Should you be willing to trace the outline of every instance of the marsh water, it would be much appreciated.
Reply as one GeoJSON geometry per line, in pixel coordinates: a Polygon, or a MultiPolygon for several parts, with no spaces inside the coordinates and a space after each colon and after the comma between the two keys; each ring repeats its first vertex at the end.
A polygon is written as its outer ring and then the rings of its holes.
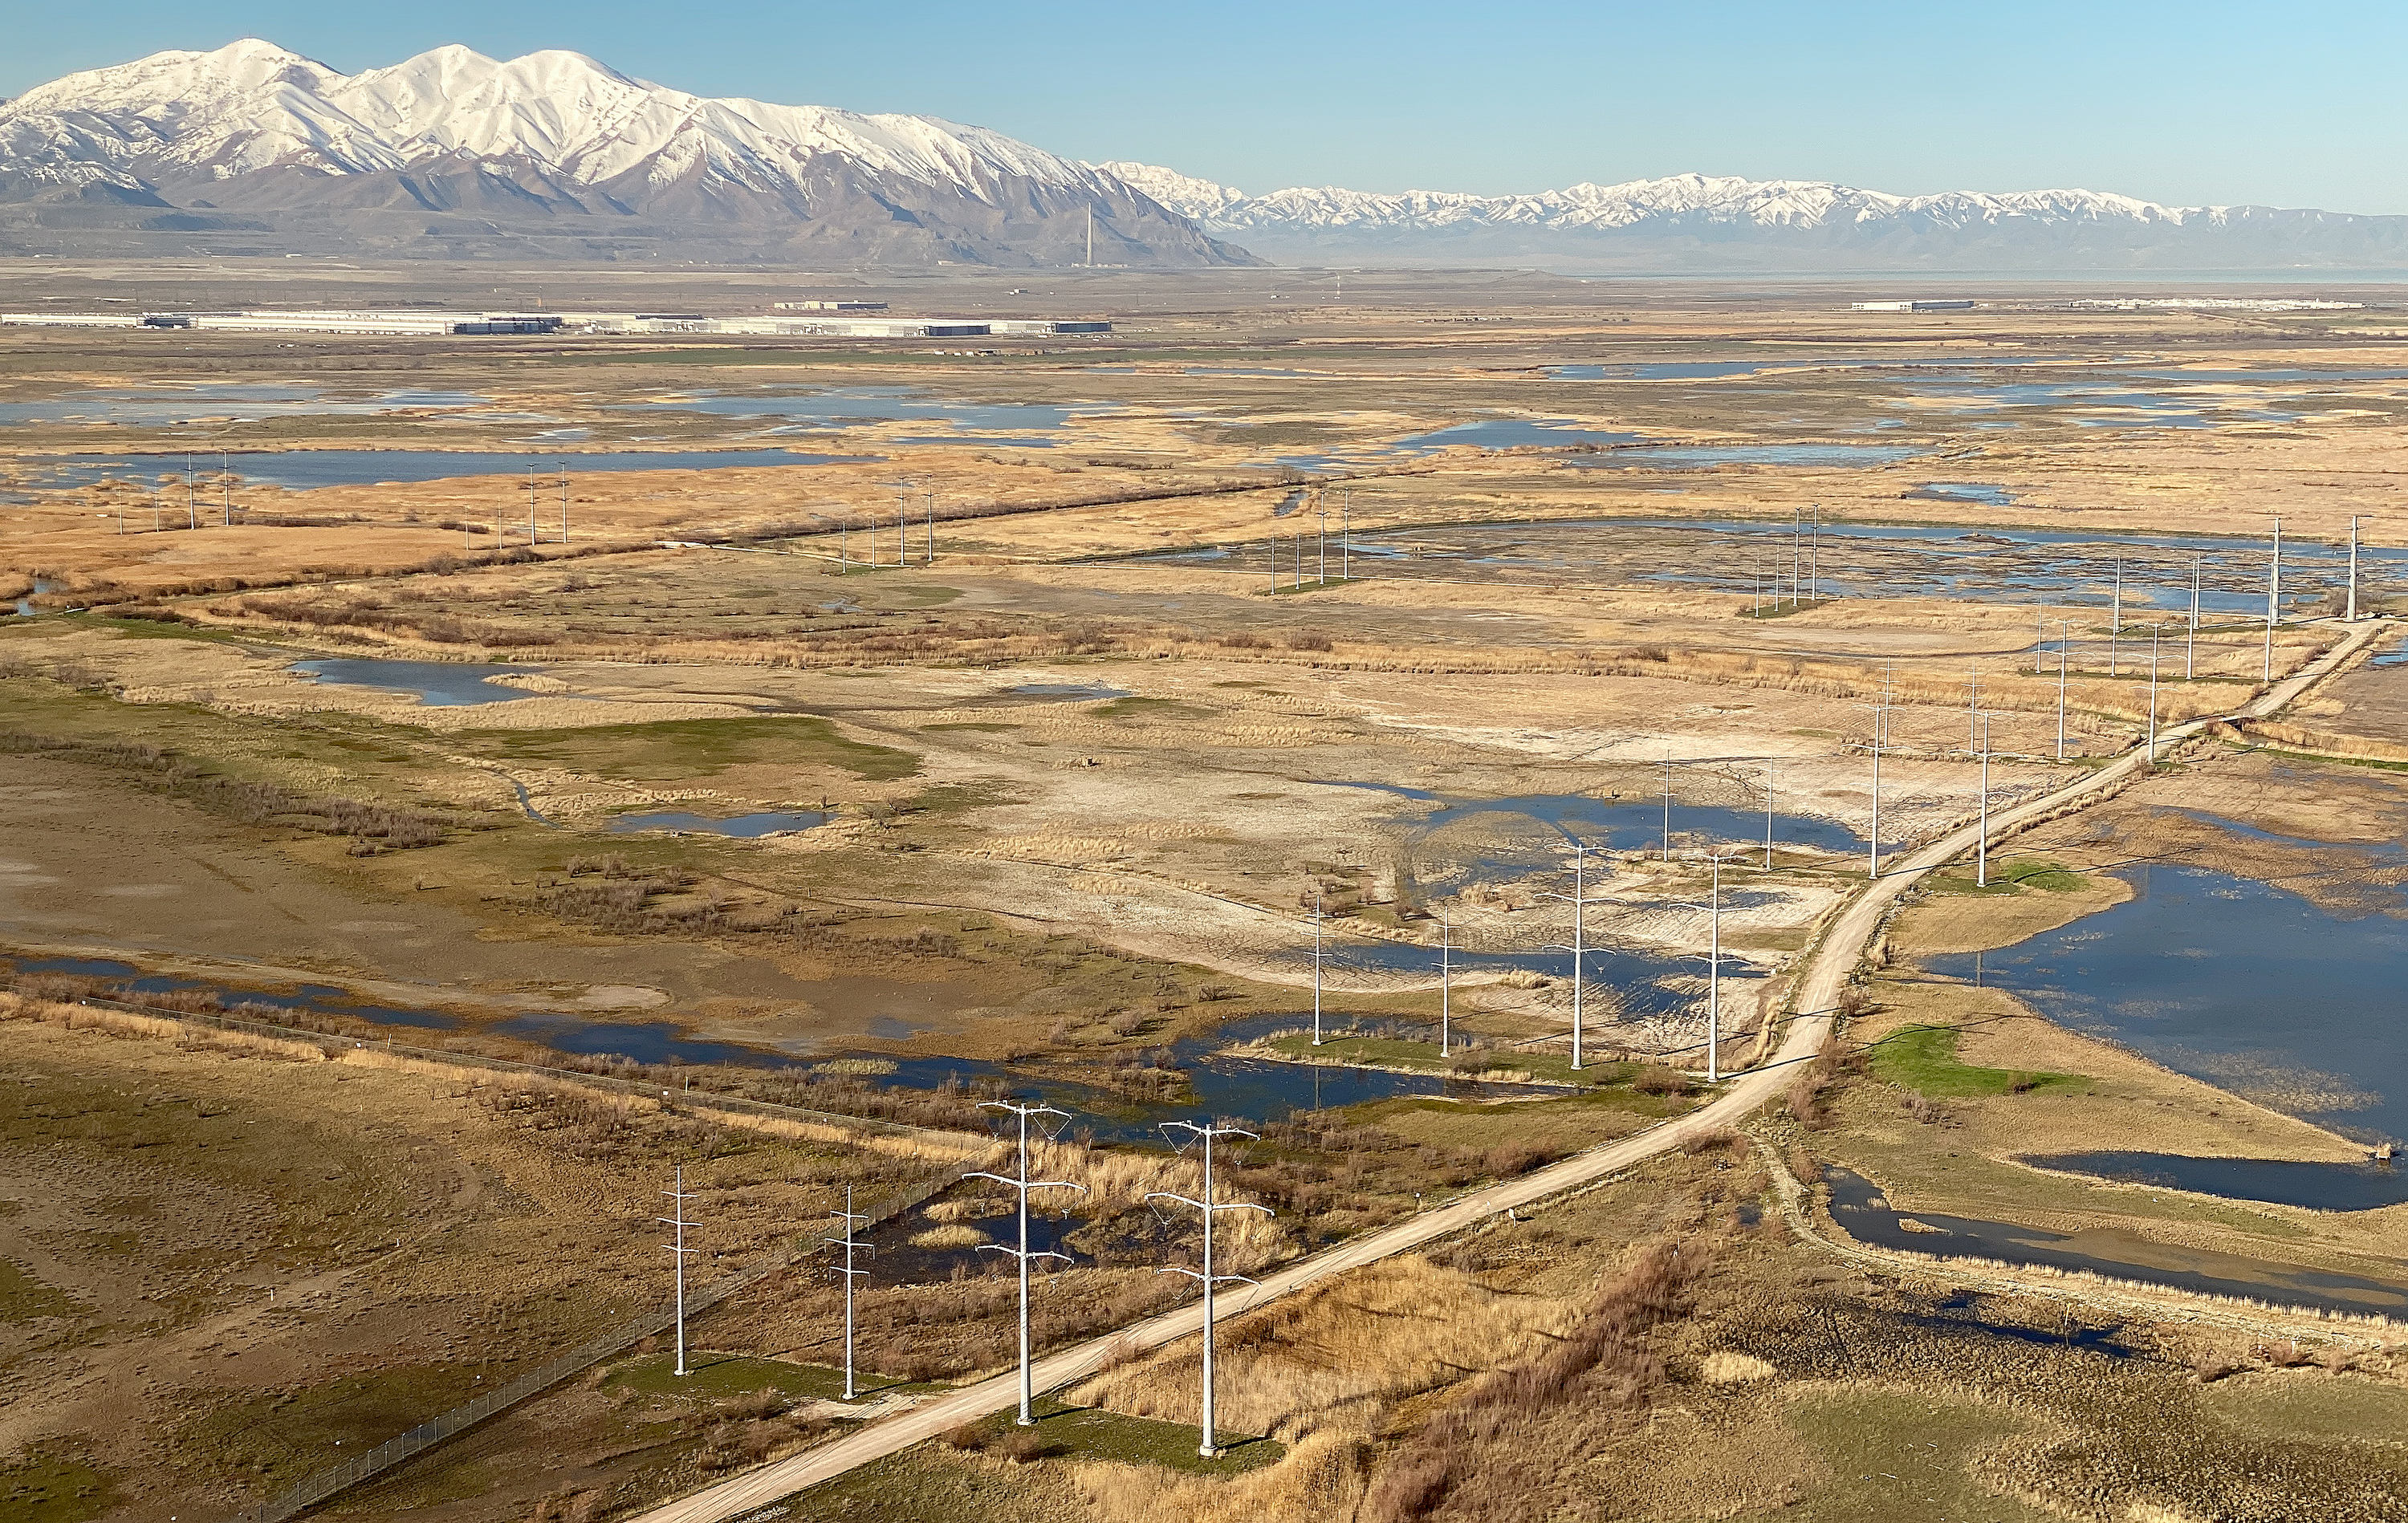
{"type": "MultiPolygon", "coordinates": [[[[247,485],[273,486],[295,491],[333,486],[418,483],[461,477],[501,476],[523,478],[533,465],[543,487],[550,488],[562,469],[569,474],[809,466],[877,461],[878,456],[817,454],[781,448],[548,452],[413,449],[302,449],[233,454],[222,463],[235,477],[236,494],[247,485]]],[[[111,480],[154,485],[180,502],[189,461],[204,507],[221,492],[216,479],[222,463],[217,451],[145,454],[79,454],[19,457],[13,463],[27,486],[52,490],[79,488],[111,480]]]]}
{"type": "Polygon", "coordinates": [[[728,817],[711,818],[682,811],[659,811],[614,816],[607,826],[611,834],[654,831],[720,834],[736,838],[755,839],[777,833],[811,829],[825,823],[829,817],[819,811],[760,811],[728,817]]]}
{"type": "MultiPolygon", "coordinates": [[[[639,412],[690,412],[720,417],[785,420],[767,433],[825,432],[852,424],[923,420],[946,423],[964,430],[1034,433],[1058,431],[1077,416],[1107,409],[1100,405],[1010,404],[961,402],[906,387],[858,387],[787,393],[709,393],[620,405],[613,410],[639,412]]],[[[951,437],[940,442],[969,442],[951,437]]]]}
{"type": "Polygon", "coordinates": [[[60,975],[109,980],[118,984],[132,1003],[144,994],[197,993],[287,1011],[347,1017],[377,1024],[434,1031],[456,1029],[459,1018],[442,1012],[387,1005],[360,1000],[349,990],[331,985],[305,984],[290,990],[238,989],[215,981],[147,974],[132,964],[114,960],[64,957],[0,957],[0,966],[21,975],[60,975]]]}
{"type": "Polygon", "coordinates": [[[44,400],[0,404],[0,425],[48,423],[108,424],[162,427],[206,421],[255,421],[282,417],[370,416],[405,411],[467,409],[485,406],[490,399],[477,393],[444,390],[397,389],[361,398],[330,398],[322,388],[308,384],[214,383],[173,388],[78,391],[44,400]]]}
{"type": "MultiPolygon", "coordinates": [[[[2196,565],[2201,615],[2263,617],[2272,547],[2267,539],[1895,523],[1826,523],[1812,528],[1788,520],[1591,519],[1360,530],[1331,545],[1331,558],[1358,577],[1558,579],[1598,583],[1668,582],[1784,598],[1794,582],[1807,596],[1935,597],[2105,609],[2117,600],[2133,619],[2157,616],[2178,643],[2190,605],[2196,565]]],[[[2346,582],[2348,546],[2291,538],[2283,547],[2282,606],[2293,613],[2313,605],[2346,582]]],[[[2408,550],[2367,546],[2359,550],[2361,591],[2408,587],[2408,550]]],[[[1145,560],[1255,570],[1266,563],[1261,548],[1237,546],[1167,552],[1145,560]]],[[[1991,482],[1928,482],[1907,494],[1931,500],[1988,503],[2010,494],[1991,482]]],[[[1664,453],[1641,450],[1635,463],[1664,453]]]]}
{"type": "MultiPolygon", "coordinates": [[[[2400,970],[2408,966],[2408,920],[2391,912],[2341,914],[2272,884],[2201,867],[2156,863],[2118,870],[2136,892],[2128,901],[2014,946],[1980,954],[1985,982],[2012,990],[2048,1017],[2076,1031],[2121,1043],[2151,1060],[2351,1137],[2369,1141],[2408,1137],[2408,1049],[2398,1032],[2400,970]]],[[[1925,959],[1934,973],[1970,979],[1974,975],[1974,953],[1925,959]]]]}
{"type": "Polygon", "coordinates": [[[423,706],[466,706],[516,701],[538,696],[535,692],[492,680],[498,676],[534,674],[541,669],[534,666],[371,659],[330,658],[296,662],[289,668],[318,682],[417,694],[423,706]]]}
{"type": "MultiPolygon", "coordinates": [[[[1271,1061],[1229,1055],[1222,1049],[1278,1032],[1310,1028],[1310,1013],[1257,1016],[1170,1045],[1167,1060],[1186,1074],[1187,1089],[1175,1100],[1151,1099],[981,1060],[864,1052],[796,1053],[690,1035],[674,1021],[606,1019],[570,1011],[533,1011],[507,1018],[483,1029],[569,1055],[623,1058],[649,1065],[717,1065],[758,1069],[796,1069],[864,1063],[882,1071],[873,1082],[885,1087],[926,1091],[963,1086],[1026,1101],[1043,1101],[1071,1113],[1071,1126],[1100,1140],[1125,1143],[1158,1141],[1162,1122],[1211,1117],[1275,1122],[1304,1112],[1404,1096],[1454,1096],[1475,1100],[1555,1092],[1519,1084],[1458,1080],[1445,1075],[1271,1061]]],[[[180,992],[211,995],[224,1003],[343,1018],[408,1031],[453,1031],[466,1024],[455,1014],[368,1002],[337,986],[309,984],[288,989],[262,989],[222,981],[150,974],[115,959],[0,956],[0,967],[19,975],[53,974],[108,980],[130,1003],[148,994],[180,992]]],[[[883,1035],[908,1037],[911,1028],[896,1022],[883,1035]]],[[[1347,1029],[1333,1018],[1326,1029],[1333,1036],[1347,1029]]]]}
{"type": "Polygon", "coordinates": [[[2011,1223],[1916,1212],[1910,1217],[1895,1210],[1876,1185],[1846,1169],[1826,1166],[1832,1217],[1853,1239],[1882,1248],[1943,1257],[1985,1259],[2007,1263],[2071,1269],[2200,1293],[2396,1318],[2408,1317],[2408,1274],[2394,1281],[2315,1271],[2286,1264],[2168,1244],[2114,1229],[2090,1229],[2063,1233],[2011,1223]],[[1924,1230],[1903,1225],[1911,1219],[1924,1230]]]}

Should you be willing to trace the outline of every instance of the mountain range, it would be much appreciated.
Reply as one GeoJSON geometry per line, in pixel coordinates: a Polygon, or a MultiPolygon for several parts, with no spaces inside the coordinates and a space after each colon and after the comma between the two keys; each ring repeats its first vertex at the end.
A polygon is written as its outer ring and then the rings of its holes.
{"type": "Polygon", "coordinates": [[[503,63],[454,45],[350,76],[269,43],[246,39],[208,52],[173,51],[63,78],[0,104],[0,253],[324,252],[328,254],[781,263],[817,267],[1079,263],[1151,266],[1303,264],[1534,266],[1574,272],[1843,272],[2340,271],[2408,268],[2408,219],[2243,206],[2180,207],[2083,190],[1901,196],[1824,182],[1687,175],[1514,195],[1294,188],[1259,195],[1140,162],[1075,162],[992,131],[939,119],[695,96],[627,76],[574,51],[539,51],[503,63]]]}
{"type": "Polygon", "coordinates": [[[1429,192],[1371,193],[1329,187],[1285,189],[1259,196],[1142,163],[1109,162],[1099,166],[1168,208],[1281,263],[1472,265],[1512,263],[1563,268],[1914,271],[2250,270],[2408,267],[2408,217],[2351,215],[2244,206],[2181,207],[2084,190],[1895,195],[1827,182],[1686,175],[1500,197],[1429,192]]]}
{"type": "Polygon", "coordinates": [[[208,52],[171,51],[58,79],[0,105],[0,249],[54,251],[259,245],[264,250],[775,261],[818,264],[1068,263],[1086,259],[1091,226],[1096,263],[1191,265],[1254,263],[1107,173],[989,131],[934,119],[699,97],[631,78],[572,51],[540,51],[503,63],[454,45],[350,76],[268,43],[247,39],[208,52]]]}

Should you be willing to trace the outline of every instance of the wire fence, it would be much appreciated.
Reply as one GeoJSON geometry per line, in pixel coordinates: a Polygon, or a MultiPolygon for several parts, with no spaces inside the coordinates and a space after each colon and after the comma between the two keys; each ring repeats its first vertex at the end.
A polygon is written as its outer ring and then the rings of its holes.
{"type": "MultiPolygon", "coordinates": [[[[350,1460],[315,1471],[280,1494],[237,1516],[236,1523],[281,1523],[343,1491],[385,1472],[583,1371],[675,1326],[677,1313],[671,1308],[637,1318],[599,1334],[488,1393],[452,1408],[350,1460]]],[[[687,1297],[686,1313],[689,1321],[759,1281],[807,1260],[817,1249],[797,1247],[728,1276],[687,1297]]],[[[883,1222],[909,1211],[948,1188],[952,1180],[943,1179],[905,1190],[874,1215],[874,1222],[883,1222]]]]}

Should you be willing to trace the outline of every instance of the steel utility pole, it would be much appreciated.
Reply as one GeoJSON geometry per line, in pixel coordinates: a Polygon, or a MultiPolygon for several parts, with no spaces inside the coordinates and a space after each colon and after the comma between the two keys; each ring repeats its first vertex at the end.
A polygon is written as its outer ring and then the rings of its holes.
{"type": "Polygon", "coordinates": [[[1351,581],[1351,488],[1341,487],[1341,581],[1351,581]]]}
{"type": "Polygon", "coordinates": [[[1441,1012],[1440,1058],[1451,1056],[1451,923],[1441,918],[1441,1012]]]}
{"type": "Polygon", "coordinates": [[[2186,681],[2191,680],[2195,673],[2195,643],[2200,625],[2201,566],[2202,557],[2195,554],[2191,593],[2191,599],[2186,646],[2186,681]]]}
{"type": "Polygon", "coordinates": [[[2148,769],[2153,770],[2156,762],[2156,740],[2157,725],[2158,686],[2158,660],[2161,627],[2153,623],[2146,758],[2148,769]]]}
{"type": "Polygon", "coordinates": [[[197,512],[194,471],[192,455],[188,451],[186,463],[186,475],[188,516],[188,530],[197,530],[197,512]]]}
{"type": "Polygon", "coordinates": [[[1813,505],[1811,525],[1809,574],[1809,589],[1819,600],[1821,596],[1819,575],[1819,534],[1820,518],[1819,504],[1813,505]]]}
{"type": "Polygon", "coordinates": [[[2351,519],[2351,530],[2348,579],[2345,618],[2346,621],[2355,622],[2358,618],[2358,530],[2360,516],[2353,515],[2351,519]]]}
{"type": "Polygon", "coordinates": [[[1323,1044],[1323,988],[1324,915],[1322,890],[1316,885],[1313,927],[1314,936],[1313,1029],[1312,1045],[1317,1046],[1323,1044]]]}
{"type": "Polygon", "coordinates": [[[1327,582],[1326,572],[1326,489],[1316,490],[1317,544],[1317,577],[1320,584],[1326,588],[1327,582]]]}
{"type": "Polygon", "coordinates": [[[1712,858],[1713,875],[1708,904],[1682,904],[1678,907],[1706,910],[1710,918],[1710,943],[1709,1028],[1707,1048],[1709,1083],[1718,1083],[1720,1078],[1718,1055],[1719,1014],[1719,900],[1722,856],[1714,853],[1712,858]]]}
{"type": "Polygon", "coordinates": [[[1018,1426],[1033,1425],[1029,1299],[1029,1268],[1032,1259],[1048,1258],[1068,1260],[1068,1256],[1050,1251],[1032,1252],[1028,1245],[1028,1193],[1035,1189],[1068,1188],[1086,1192],[1086,1187],[1065,1181],[1035,1181],[1029,1177],[1029,1120],[1032,1116],[1050,1115],[1068,1122],[1069,1114],[1050,1106],[1001,1102],[983,1102],[981,1106],[1018,1117],[1018,1173],[1015,1178],[980,1170],[963,1176],[999,1183],[1017,1191],[1018,1247],[984,1243],[978,1251],[998,1251],[1017,1260],[1019,1278],[1018,1332],[1019,1344],[1019,1395],[1018,1426]]]}
{"type": "Polygon", "coordinates": [[[845,1224],[842,1238],[823,1240],[829,1245],[842,1247],[845,1262],[836,1272],[844,1278],[844,1381],[841,1400],[849,1402],[855,1400],[855,1317],[854,1296],[855,1278],[868,1272],[854,1266],[855,1253],[871,1251],[856,1239],[856,1227],[870,1220],[869,1215],[853,1212],[853,1187],[847,1185],[844,1210],[837,1214],[845,1224]]]}
{"type": "Polygon", "coordinates": [[[2281,522],[2278,515],[2274,520],[2273,537],[2270,563],[2270,578],[2261,681],[2271,684],[2274,630],[2278,616],[2279,584],[2281,545],[2281,522]]]}
{"type": "Polygon", "coordinates": [[[1877,879],[1879,875],[1879,843],[1881,783],[1881,760],[1887,721],[1886,691],[1883,701],[1873,705],[1871,810],[1871,821],[1869,835],[1869,878],[1877,879]]]}
{"type": "Polygon", "coordinates": [[[1765,867],[1768,872],[1773,869],[1774,840],[1774,807],[1775,772],[1768,765],[1766,787],[1766,820],[1767,824],[1765,867]]]}
{"type": "Polygon", "coordinates": [[[1672,796],[1671,782],[1671,760],[1668,752],[1664,765],[1662,860],[1668,861],[1671,860],[1670,840],[1670,816],[1672,796]]]}
{"type": "Polygon", "coordinates": [[[1257,1284],[1246,1276],[1216,1274],[1214,1267],[1213,1220],[1220,1212],[1253,1209],[1272,1216],[1270,1208],[1251,1203],[1216,1203],[1213,1182],[1213,1145],[1220,1137],[1234,1136],[1254,1139],[1258,1134],[1240,1128],[1182,1122],[1163,1123],[1166,1137],[1183,1157],[1186,1148],[1168,1135],[1175,1131],[1188,1133],[1187,1146],[1201,1143],[1203,1153],[1203,1197],[1198,1201],[1166,1191],[1148,1192],[1144,1200],[1165,1199],[1199,1211],[1202,1230],[1202,1266],[1200,1271],[1167,1265],[1158,1272],[1183,1274],[1200,1282],[1203,1300],[1202,1388],[1199,1455],[1207,1459],[1218,1458],[1214,1405],[1215,1291],[1220,1283],[1257,1284]]]}
{"type": "Polygon", "coordinates": [[[2066,622],[2060,620],[2060,635],[2058,645],[2058,659],[2057,760],[2061,762],[2065,758],[2067,680],[2067,648],[2070,627],[2066,622]]]}
{"type": "Polygon", "coordinates": [[[676,1172],[674,1189],[666,1193],[672,1201],[675,1214],[672,1217],[657,1219],[675,1228],[675,1239],[669,1249],[675,1265],[676,1304],[675,1316],[676,1360],[674,1374],[681,1378],[688,1374],[684,1317],[684,1269],[687,1257],[699,1251],[684,1247],[684,1231],[688,1224],[683,1213],[685,1202],[698,1197],[682,1190],[682,1170],[681,1165],[676,1172]]]}
{"type": "Polygon", "coordinates": [[[1575,880],[1573,892],[1570,895],[1550,892],[1541,896],[1570,903],[1574,911],[1573,937],[1570,946],[1555,945],[1544,949],[1567,952],[1572,957],[1572,988],[1573,1004],[1571,1066],[1576,1071],[1584,1068],[1584,907],[1587,901],[1584,890],[1585,844],[1574,838],[1571,845],[1575,859],[1575,880]]]}
{"type": "Polygon", "coordinates": [[[2114,562],[2114,592],[2111,607],[2110,674],[2112,677],[2119,675],[2119,640],[2123,621],[2121,615],[2121,561],[2119,556],[2114,562]]]}
{"type": "Polygon", "coordinates": [[[1980,786],[1981,791],[1977,845],[1977,886],[1986,887],[1987,829],[1990,797],[1989,776],[1989,715],[1981,715],[1980,761],[1980,786]]]}
{"type": "Polygon", "coordinates": [[[1802,510],[1793,508],[1792,601],[1793,611],[1799,607],[1801,593],[1800,566],[1803,540],[1802,510]]]}

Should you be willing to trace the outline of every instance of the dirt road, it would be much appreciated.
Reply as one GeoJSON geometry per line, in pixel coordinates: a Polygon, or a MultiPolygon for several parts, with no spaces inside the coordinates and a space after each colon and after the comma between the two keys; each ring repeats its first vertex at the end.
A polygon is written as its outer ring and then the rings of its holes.
{"type": "MultiPolygon", "coordinates": [[[[1829,1035],[1841,994],[1897,901],[1927,873],[1974,847],[1977,827],[1968,825],[1902,857],[1840,912],[1812,953],[1799,985],[1798,1014],[1770,1062],[1729,1080],[1720,1097],[1693,1113],[1514,1180],[1479,1190],[1270,1273],[1249,1296],[1229,1298],[1233,1314],[1468,1228],[1489,1217],[1597,1181],[1711,1132],[1734,1127],[1788,1086],[1791,1067],[1815,1057],[1829,1035]]],[[[636,1523],[720,1523],[1016,1403],[1017,1378],[1015,1371],[969,1386],[825,1445],[730,1479],[641,1515],[636,1523]]],[[[1037,1389],[1054,1389],[1090,1376],[1127,1350],[1156,1347],[1201,1331],[1201,1308],[1186,1306],[1038,1360],[1033,1371],[1037,1389]]],[[[2137,749],[2059,789],[1992,817],[1989,825],[1993,844],[2084,797],[2114,790],[2149,761],[2137,749]]],[[[2333,649],[2228,718],[2266,718],[2278,711],[2366,643],[2396,632],[2390,621],[2378,619],[2352,632],[2333,649]]],[[[2159,732],[2157,751],[2197,734],[2214,720],[2205,718],[2159,732]]]]}

